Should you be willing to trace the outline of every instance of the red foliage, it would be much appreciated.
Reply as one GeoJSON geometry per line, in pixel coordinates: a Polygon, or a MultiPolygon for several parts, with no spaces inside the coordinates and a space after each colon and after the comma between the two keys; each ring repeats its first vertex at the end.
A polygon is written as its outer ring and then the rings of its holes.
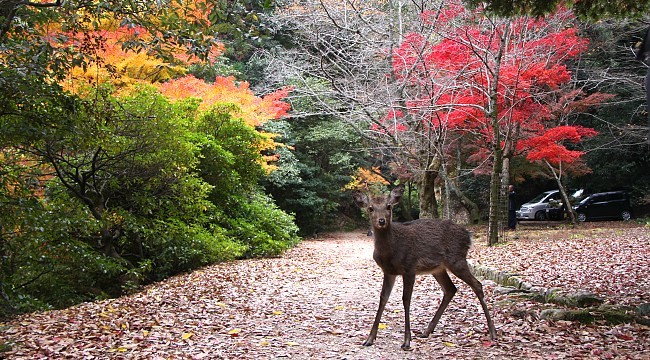
{"type": "Polygon", "coordinates": [[[580,158],[585,153],[581,151],[570,150],[563,145],[565,143],[578,143],[584,138],[598,135],[595,130],[578,126],[560,126],[551,128],[541,135],[528,139],[523,143],[531,148],[528,152],[527,159],[531,161],[544,160],[552,164],[566,163],[571,164],[580,158]]]}
{"type": "MultiPolygon", "coordinates": [[[[554,141],[553,134],[569,135],[566,130],[545,131],[549,120],[576,111],[582,111],[607,99],[608,95],[600,94],[584,97],[582,93],[564,96],[566,86],[571,80],[571,73],[565,63],[587,50],[588,40],[579,36],[573,24],[573,14],[561,8],[554,14],[544,18],[521,17],[502,21],[486,18],[479,9],[471,11],[464,8],[460,2],[454,0],[438,11],[429,11],[421,15],[424,23],[432,26],[434,36],[415,33],[405,35],[404,40],[392,53],[393,76],[408,89],[409,98],[398,105],[407,107],[404,115],[417,120],[402,120],[400,128],[393,125],[392,129],[404,131],[417,131],[423,127],[454,131],[459,134],[472,134],[474,154],[469,157],[482,162],[489,153],[480,148],[490,149],[496,138],[493,125],[496,121],[502,139],[507,139],[514,149],[530,149],[535,144],[540,147],[530,159],[541,157],[554,161],[571,161],[581,154],[563,147],[560,140],[554,141]],[[535,138],[524,146],[517,141],[535,138]],[[498,70],[497,87],[492,85],[498,70]],[[493,107],[492,99],[496,99],[496,110],[493,107]]],[[[381,120],[383,125],[396,120],[390,113],[381,120]]],[[[575,130],[580,137],[593,136],[582,130],[575,130]]]]}

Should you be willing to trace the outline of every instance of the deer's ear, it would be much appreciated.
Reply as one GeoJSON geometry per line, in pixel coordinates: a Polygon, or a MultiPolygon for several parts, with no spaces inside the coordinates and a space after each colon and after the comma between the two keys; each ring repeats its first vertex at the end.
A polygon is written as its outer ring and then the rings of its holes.
{"type": "Polygon", "coordinates": [[[403,185],[399,185],[393,189],[390,194],[389,200],[389,204],[397,204],[400,200],[403,195],[405,190],[403,185]]]}
{"type": "Polygon", "coordinates": [[[366,194],[362,192],[358,191],[357,191],[353,193],[353,198],[358,206],[362,208],[366,208],[368,204],[368,198],[366,194]]]}

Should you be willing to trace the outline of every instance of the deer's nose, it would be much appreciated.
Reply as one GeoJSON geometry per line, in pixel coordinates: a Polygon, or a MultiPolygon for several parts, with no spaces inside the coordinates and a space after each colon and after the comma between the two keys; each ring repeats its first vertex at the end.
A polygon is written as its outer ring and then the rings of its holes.
{"type": "Polygon", "coordinates": [[[386,220],[384,218],[380,218],[379,220],[378,218],[378,224],[383,226],[384,225],[386,224],[386,220]]]}

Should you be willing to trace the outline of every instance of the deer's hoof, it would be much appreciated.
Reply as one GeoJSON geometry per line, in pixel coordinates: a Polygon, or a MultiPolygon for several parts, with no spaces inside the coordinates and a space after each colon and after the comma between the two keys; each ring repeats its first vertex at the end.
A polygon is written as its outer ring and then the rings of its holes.
{"type": "Polygon", "coordinates": [[[367,340],[361,345],[366,346],[372,346],[374,342],[369,340],[367,340]]]}
{"type": "Polygon", "coordinates": [[[425,331],[423,332],[418,334],[417,336],[420,338],[428,338],[430,334],[430,332],[425,331]]]}
{"type": "Polygon", "coordinates": [[[411,349],[410,344],[403,344],[401,347],[402,350],[407,351],[412,351],[412,347],[411,349]]]}

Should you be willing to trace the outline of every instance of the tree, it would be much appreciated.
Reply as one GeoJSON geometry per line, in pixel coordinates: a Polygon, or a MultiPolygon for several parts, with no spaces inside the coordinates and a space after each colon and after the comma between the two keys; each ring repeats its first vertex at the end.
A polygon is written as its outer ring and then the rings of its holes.
{"type": "MultiPolygon", "coordinates": [[[[456,184],[458,177],[467,175],[467,159],[471,159],[477,168],[469,170],[492,173],[490,237],[493,243],[497,238],[500,203],[508,183],[508,163],[515,153],[518,139],[536,135],[550,115],[548,108],[553,94],[561,90],[561,85],[572,80],[566,63],[586,50],[587,41],[578,36],[571,14],[563,9],[545,19],[526,18],[504,19],[464,9],[460,3],[445,4],[427,3],[425,8],[413,3],[390,3],[385,7],[372,3],[347,2],[339,5],[322,2],[320,8],[292,9],[300,20],[296,26],[308,45],[302,51],[303,55],[290,55],[308,64],[318,62],[319,68],[302,67],[300,72],[328,79],[332,90],[319,98],[329,113],[344,117],[371,139],[372,151],[380,155],[386,166],[410,175],[418,184],[421,216],[437,216],[438,201],[433,190],[437,183],[444,184],[446,203],[453,193],[462,199],[462,192],[456,184]],[[323,13],[328,21],[316,23],[305,16],[314,12],[323,13]]],[[[297,86],[297,94],[318,91],[304,80],[305,87],[297,86]]],[[[292,67],[285,67],[282,72],[292,72],[292,67]]],[[[472,201],[464,201],[470,209],[472,201]]]]}
{"type": "Polygon", "coordinates": [[[266,178],[265,188],[274,198],[280,207],[286,211],[295,214],[296,223],[304,235],[312,235],[329,231],[335,226],[340,226],[346,222],[347,217],[352,215],[351,207],[347,206],[349,197],[342,189],[349,181],[351,175],[360,164],[359,155],[355,153],[359,140],[357,133],[351,130],[346,122],[336,118],[325,116],[307,116],[291,119],[283,123],[274,122],[269,125],[283,136],[279,140],[288,147],[279,148],[278,168],[266,178]]]}
{"type": "Polygon", "coordinates": [[[650,4],[644,1],[624,0],[615,2],[604,0],[594,0],[572,1],[566,2],[558,0],[527,0],[523,1],[515,0],[492,0],[488,1],[466,0],[467,3],[473,6],[485,6],[487,11],[493,12],[499,15],[504,16],[530,15],[538,17],[552,13],[556,9],[559,4],[567,4],[580,18],[597,19],[609,17],[638,17],[647,14],[650,9],[650,4]]]}
{"type": "Polygon", "coordinates": [[[157,195],[159,204],[167,196],[175,197],[174,188],[196,160],[186,142],[177,141],[188,136],[175,123],[184,117],[192,116],[183,107],[173,108],[159,95],[144,92],[120,102],[106,94],[100,94],[88,100],[79,99],[75,115],[68,118],[66,128],[49,132],[46,136],[29,143],[15,145],[23,151],[31,154],[51,168],[51,172],[70,195],[80,201],[99,225],[98,235],[93,245],[103,254],[125,262],[129,268],[134,266],[117,251],[117,243],[124,234],[120,224],[115,222],[114,214],[117,208],[129,209],[136,214],[150,212],[152,203],[145,199],[153,194],[157,195]]]}
{"type": "Polygon", "coordinates": [[[219,77],[212,85],[187,76],[172,84],[188,86],[177,90],[159,83],[187,73],[187,66],[199,60],[211,61],[224,47],[207,34],[216,31],[207,19],[210,7],[204,2],[190,4],[178,1],[144,3],[122,2],[54,2],[46,7],[28,2],[4,1],[2,5],[3,23],[0,64],[0,113],[3,183],[0,198],[13,206],[3,206],[0,246],[2,273],[0,277],[1,313],[65,305],[95,297],[113,296],[134,289],[143,281],[151,281],[218,261],[247,256],[274,256],[298,241],[292,217],[278,209],[260,190],[258,183],[276,161],[274,136],[260,130],[267,121],[283,117],[289,107],[282,99],[289,89],[260,97],[234,78],[219,77]]]}
{"type": "Polygon", "coordinates": [[[551,128],[540,135],[526,140],[524,146],[529,147],[527,158],[530,161],[540,161],[548,168],[556,182],[571,220],[571,223],[575,225],[577,222],[574,214],[572,210],[572,206],[564,184],[562,176],[571,166],[579,168],[583,164],[578,164],[585,152],[577,150],[569,150],[566,145],[568,143],[578,144],[583,139],[597,135],[596,131],[578,126],[569,126],[565,125],[551,128]]]}
{"type": "MultiPolygon", "coordinates": [[[[489,238],[490,245],[497,241],[509,177],[509,160],[516,155],[518,141],[538,134],[552,118],[551,108],[555,97],[563,91],[562,85],[571,82],[571,73],[566,66],[567,62],[587,49],[587,40],[578,36],[570,13],[561,9],[553,15],[542,19],[522,17],[507,20],[487,16],[477,11],[468,11],[458,4],[450,4],[438,10],[427,12],[422,15],[434,28],[434,37],[414,33],[406,36],[400,47],[394,51],[393,61],[395,77],[399,80],[409,97],[394,106],[392,111],[400,116],[390,117],[390,124],[398,132],[412,134],[401,137],[413,139],[421,134],[437,134],[438,141],[428,141],[429,149],[437,149],[441,164],[450,164],[450,153],[446,148],[461,139],[460,135],[471,140],[474,146],[473,159],[491,167],[489,238]]],[[[410,141],[406,148],[419,149],[423,141],[410,141]]]]}
{"type": "Polygon", "coordinates": [[[437,201],[433,190],[439,167],[437,157],[423,150],[421,154],[412,151],[407,158],[400,149],[401,145],[393,132],[381,131],[382,119],[391,117],[390,107],[402,98],[401,89],[391,76],[391,65],[392,49],[399,45],[403,34],[421,28],[422,24],[419,14],[434,4],[426,4],[427,8],[422,8],[414,3],[395,3],[346,1],[340,4],[331,2],[305,3],[287,10],[285,20],[294,31],[296,46],[285,54],[275,54],[273,71],[269,74],[280,82],[289,77],[296,86],[292,98],[315,98],[320,113],[345,119],[368,140],[367,151],[375,156],[373,166],[399,171],[393,177],[417,183],[420,195],[420,216],[438,216],[437,201]]]}
{"type": "Polygon", "coordinates": [[[592,128],[598,131],[598,135],[588,141],[588,150],[583,159],[592,171],[589,176],[568,179],[571,186],[583,188],[589,192],[596,192],[626,189],[630,193],[635,205],[642,205],[650,180],[649,173],[643,170],[648,167],[648,115],[644,90],[644,82],[647,78],[647,66],[635,59],[634,50],[639,48],[647,31],[648,17],[638,20],[628,20],[604,21],[583,24],[583,31],[591,40],[591,50],[581,56],[580,69],[577,73],[579,87],[588,93],[598,92],[613,94],[615,98],[594,109],[572,118],[568,124],[592,128]]]}
{"type": "Polygon", "coordinates": [[[236,106],[232,108],[233,116],[242,118],[248,126],[261,132],[262,137],[258,144],[258,151],[268,154],[264,157],[263,162],[269,172],[277,168],[273,163],[278,159],[274,151],[280,144],[274,141],[275,134],[264,132],[263,127],[266,122],[281,119],[287,115],[290,105],[283,100],[291,90],[289,86],[271,93],[259,98],[249,88],[248,83],[244,82],[236,83],[235,77],[217,77],[213,83],[208,83],[189,75],[188,76],[172,80],[158,85],[161,92],[171,99],[180,99],[196,97],[201,99],[199,108],[206,110],[217,104],[232,104],[236,106]]]}

